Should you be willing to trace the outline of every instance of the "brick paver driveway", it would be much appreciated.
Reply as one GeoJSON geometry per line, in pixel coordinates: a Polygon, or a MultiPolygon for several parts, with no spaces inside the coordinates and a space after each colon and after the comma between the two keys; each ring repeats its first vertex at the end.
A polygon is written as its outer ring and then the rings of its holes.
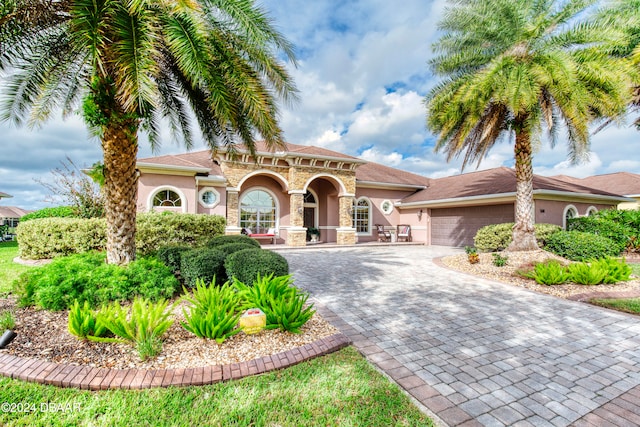
{"type": "Polygon", "coordinates": [[[438,267],[431,259],[458,251],[454,249],[420,246],[365,247],[288,250],[281,252],[288,260],[297,285],[310,291],[315,299],[328,310],[322,312],[343,332],[349,335],[359,349],[447,425],[555,425],[640,425],[640,320],[635,317],[528,291],[511,285],[476,278],[438,267]]]}

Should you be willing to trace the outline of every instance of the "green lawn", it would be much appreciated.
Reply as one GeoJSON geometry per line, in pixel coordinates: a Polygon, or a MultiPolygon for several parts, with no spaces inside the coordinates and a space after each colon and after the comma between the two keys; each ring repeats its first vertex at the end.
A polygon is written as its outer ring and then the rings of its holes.
{"type": "Polygon", "coordinates": [[[590,300],[591,303],[597,305],[620,311],[636,314],[640,314],[640,298],[627,298],[625,299],[594,299],[590,300]]]}
{"type": "MultiPolygon", "coordinates": [[[[0,426],[129,426],[133,425],[164,426],[184,425],[243,426],[433,426],[431,420],[419,411],[396,385],[380,374],[353,348],[349,347],[331,355],[300,364],[291,368],[241,380],[207,386],[130,391],[120,390],[93,392],[39,385],[0,377],[0,402],[5,404],[0,412],[0,426]],[[25,409],[20,412],[10,411],[12,403],[15,409],[25,409]]],[[[13,242],[0,242],[0,294],[11,290],[13,280],[29,268],[12,262],[17,255],[17,244],[13,242]]]]}
{"type": "Polygon", "coordinates": [[[23,272],[33,267],[31,267],[19,264],[13,262],[13,259],[18,256],[18,247],[17,242],[13,241],[14,242],[0,242],[0,295],[6,295],[11,290],[13,281],[23,272]]]}
{"type": "Polygon", "coordinates": [[[640,263],[630,263],[629,266],[631,267],[632,271],[635,276],[640,277],[640,263]]]}
{"type": "Polygon", "coordinates": [[[335,353],[283,370],[230,382],[197,387],[139,390],[120,390],[93,392],[44,386],[5,378],[0,379],[0,402],[35,405],[35,411],[16,413],[0,410],[0,424],[8,426],[17,425],[42,426],[129,426],[133,425],[164,426],[191,425],[228,426],[433,426],[432,421],[418,410],[398,388],[374,369],[352,346],[335,353]],[[45,409],[61,407],[69,410],[57,412],[40,411],[42,401],[45,409]]]}

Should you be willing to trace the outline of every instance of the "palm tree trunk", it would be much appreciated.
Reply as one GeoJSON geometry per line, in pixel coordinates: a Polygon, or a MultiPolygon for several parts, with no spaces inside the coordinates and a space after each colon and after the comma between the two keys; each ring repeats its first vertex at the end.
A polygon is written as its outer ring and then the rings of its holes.
{"type": "Polygon", "coordinates": [[[137,124],[135,119],[125,119],[121,120],[113,120],[113,124],[105,129],[102,141],[104,158],[105,192],[105,210],[107,226],[107,262],[111,264],[126,264],[135,259],[136,208],[137,198],[138,176],[136,168],[137,148],[137,124]]]}
{"type": "Polygon", "coordinates": [[[532,150],[529,131],[520,129],[516,129],[515,156],[516,192],[515,215],[515,222],[512,235],[512,242],[507,249],[509,251],[526,251],[539,249],[535,236],[534,219],[533,180],[532,155],[532,150]]]}

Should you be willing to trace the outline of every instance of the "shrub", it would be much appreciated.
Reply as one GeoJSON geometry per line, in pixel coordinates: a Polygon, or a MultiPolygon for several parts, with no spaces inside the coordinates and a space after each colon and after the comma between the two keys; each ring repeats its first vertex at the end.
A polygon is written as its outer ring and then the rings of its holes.
{"type": "Polygon", "coordinates": [[[241,314],[239,310],[241,299],[233,287],[227,282],[221,286],[215,286],[215,280],[207,288],[202,280],[198,280],[192,296],[184,298],[192,304],[188,312],[184,308],[183,311],[186,321],[181,324],[186,330],[201,338],[215,339],[217,343],[221,344],[228,338],[240,332],[239,328],[235,329],[241,314]]]}
{"type": "Polygon", "coordinates": [[[630,251],[635,251],[640,249],[640,210],[618,210],[610,209],[597,212],[595,215],[571,219],[567,226],[568,230],[587,232],[606,237],[612,240],[622,247],[630,251]]]}
{"type": "Polygon", "coordinates": [[[78,217],[76,211],[73,207],[69,206],[61,206],[55,207],[44,208],[27,214],[20,218],[20,222],[25,222],[34,219],[46,218],[57,217],[78,217]]]}
{"type": "Polygon", "coordinates": [[[631,279],[632,270],[623,258],[620,260],[610,257],[590,262],[592,266],[598,266],[606,270],[607,274],[603,282],[607,284],[613,284],[624,281],[627,281],[631,279]]]}
{"type": "MultiPolygon", "coordinates": [[[[484,252],[495,252],[505,250],[512,241],[512,229],[515,223],[504,223],[485,226],[479,229],[474,238],[474,243],[477,248],[484,252]]],[[[558,225],[541,223],[541,224],[534,224],[536,237],[539,246],[543,247],[549,237],[561,229],[558,225]]]]}
{"type": "Polygon", "coordinates": [[[109,331],[101,321],[97,317],[97,312],[94,312],[87,301],[81,306],[76,299],[71,307],[68,316],[68,329],[70,333],[82,339],[86,339],[90,337],[105,337],[109,331]]]}
{"type": "Polygon", "coordinates": [[[603,283],[608,274],[607,268],[596,264],[590,265],[586,263],[573,263],[568,266],[569,280],[575,283],[585,285],[595,285],[603,283]]]}
{"type": "Polygon", "coordinates": [[[259,275],[253,285],[247,285],[234,278],[234,284],[244,301],[243,308],[258,307],[266,314],[266,329],[273,329],[277,328],[294,333],[301,333],[300,328],[314,315],[313,304],[304,307],[309,295],[292,286],[292,280],[290,275],[274,277],[273,275],[263,276],[259,275]]]}
{"type": "Polygon", "coordinates": [[[180,268],[181,262],[181,258],[183,253],[192,249],[190,246],[182,245],[170,245],[168,246],[163,246],[158,249],[157,254],[158,259],[166,265],[172,272],[174,275],[180,268]]]}
{"type": "Polygon", "coordinates": [[[284,257],[276,253],[269,250],[261,249],[245,249],[234,253],[228,256],[225,262],[226,275],[230,278],[234,278],[243,283],[251,284],[257,279],[258,275],[265,276],[271,275],[278,276],[283,276],[289,274],[289,268],[288,263],[284,257]]]}
{"type": "Polygon", "coordinates": [[[138,213],[137,220],[136,247],[142,255],[154,253],[160,246],[173,245],[184,245],[195,246],[202,245],[212,236],[223,234],[226,222],[225,218],[219,215],[192,214],[168,212],[156,213],[138,213]]]}
{"type": "Polygon", "coordinates": [[[42,218],[19,223],[17,229],[20,257],[27,259],[37,259],[52,258],[87,252],[95,250],[104,250],[106,243],[106,224],[104,219],[96,218],[87,219],[75,218],[42,218]]]}
{"type": "Polygon", "coordinates": [[[225,263],[226,255],[225,253],[213,248],[200,248],[187,251],[182,253],[180,270],[183,281],[188,288],[195,287],[198,279],[202,280],[206,283],[210,283],[215,277],[218,285],[226,281],[225,263]]]}
{"type": "Polygon", "coordinates": [[[238,251],[246,249],[255,249],[255,245],[249,245],[244,242],[240,243],[228,243],[223,245],[215,246],[214,248],[219,251],[223,252],[227,256],[238,251]]]}
{"type": "Polygon", "coordinates": [[[261,247],[260,243],[255,239],[252,238],[245,235],[239,234],[241,235],[219,235],[214,237],[210,239],[206,242],[206,246],[211,247],[215,247],[229,244],[234,243],[243,243],[257,248],[261,247]]]}
{"type": "Polygon", "coordinates": [[[623,248],[608,238],[588,233],[576,231],[561,231],[552,235],[547,241],[546,249],[562,257],[575,261],[583,261],[602,258],[610,256],[617,256],[621,253],[623,248]]]}
{"type": "Polygon", "coordinates": [[[56,259],[48,265],[27,271],[21,275],[14,285],[14,291],[18,296],[20,305],[26,306],[34,304],[46,309],[59,310],[71,307],[75,299],[82,305],[86,300],[92,308],[111,301],[132,299],[136,295],[147,297],[153,300],[171,297],[177,289],[178,282],[169,269],[156,259],[152,258],[148,259],[142,258],[124,266],[105,264],[105,253],[90,252],[56,259]]]}
{"type": "Polygon", "coordinates": [[[569,275],[566,268],[561,263],[556,260],[547,260],[546,262],[535,264],[531,278],[533,278],[537,283],[547,285],[555,285],[562,284],[569,280],[569,275]]]}
{"type": "Polygon", "coordinates": [[[135,344],[142,360],[156,356],[161,350],[161,337],[173,323],[174,319],[170,319],[173,306],[169,307],[167,301],[163,300],[153,303],[143,298],[135,298],[129,310],[116,303],[100,308],[97,315],[98,321],[105,325],[107,329],[120,338],[93,338],[99,341],[127,341],[135,344]]]}
{"type": "MultiPolygon", "coordinates": [[[[45,218],[18,223],[17,231],[21,257],[28,259],[52,258],[96,250],[104,250],[106,246],[106,223],[104,219],[96,218],[89,219],[75,218],[45,218]]],[[[142,257],[154,253],[160,246],[175,245],[194,245],[203,244],[212,235],[224,233],[225,219],[218,215],[207,215],[168,213],[138,213],[137,218],[136,248],[142,257]]]]}
{"type": "Polygon", "coordinates": [[[501,267],[505,266],[507,264],[508,260],[508,256],[504,256],[497,253],[493,253],[493,258],[492,262],[494,266],[501,267]]]}

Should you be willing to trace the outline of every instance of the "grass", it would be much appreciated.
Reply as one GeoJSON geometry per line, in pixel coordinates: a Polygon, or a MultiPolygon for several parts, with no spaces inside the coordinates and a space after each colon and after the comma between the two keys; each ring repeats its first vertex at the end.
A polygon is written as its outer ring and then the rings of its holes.
{"type": "Polygon", "coordinates": [[[12,241],[8,242],[0,242],[0,295],[7,295],[11,290],[13,281],[23,272],[33,267],[18,264],[13,262],[13,259],[18,256],[18,245],[16,241],[12,241]]]}
{"type": "Polygon", "coordinates": [[[0,402],[35,405],[36,410],[28,412],[0,412],[0,424],[8,426],[17,425],[42,426],[119,426],[142,425],[165,426],[181,425],[286,426],[433,426],[432,421],[417,409],[401,391],[373,368],[354,348],[349,347],[336,353],[282,370],[241,380],[205,386],[141,390],[114,390],[94,392],[45,386],[0,377],[0,402]],[[54,412],[41,411],[41,402],[45,402],[45,408],[64,408],[69,410],[54,412]]]}
{"type": "Polygon", "coordinates": [[[627,298],[625,299],[593,299],[589,301],[590,303],[604,307],[616,310],[634,314],[640,314],[640,298],[627,298]]]}
{"type": "Polygon", "coordinates": [[[640,263],[629,263],[631,264],[627,264],[630,266],[632,270],[632,274],[638,277],[640,277],[640,263]]]}

